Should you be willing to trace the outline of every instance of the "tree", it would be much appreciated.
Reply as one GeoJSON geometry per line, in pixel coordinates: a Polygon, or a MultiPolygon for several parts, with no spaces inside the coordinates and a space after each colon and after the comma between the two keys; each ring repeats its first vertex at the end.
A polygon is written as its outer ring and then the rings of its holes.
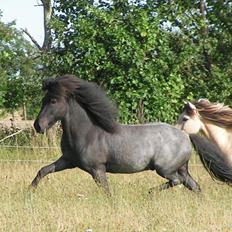
{"type": "MultiPolygon", "coordinates": [[[[185,84],[186,93],[183,95],[188,96],[189,92],[195,98],[204,97],[208,98],[212,101],[224,102],[231,105],[232,90],[231,73],[231,66],[232,62],[231,55],[231,44],[232,36],[230,16],[232,12],[232,5],[230,1],[209,1],[205,0],[193,1],[172,1],[172,4],[167,0],[161,2],[162,3],[158,13],[161,14],[164,19],[169,21],[172,28],[174,28],[181,33],[181,52],[178,60],[185,58],[187,61],[182,63],[180,69],[180,73],[185,84]],[[183,45],[183,41],[185,41],[184,46],[183,45]]],[[[179,44],[176,43],[177,47],[180,48],[179,44]]]]}
{"type": "Polygon", "coordinates": [[[149,8],[145,5],[135,4],[130,1],[113,1],[113,3],[108,3],[108,1],[101,1],[98,6],[92,1],[83,0],[77,2],[73,0],[68,2],[64,1],[55,1],[53,17],[51,21],[51,26],[54,32],[53,36],[54,40],[51,52],[46,58],[47,64],[52,73],[62,74],[66,72],[75,74],[81,78],[95,81],[99,84],[107,88],[114,99],[118,103],[121,114],[121,121],[126,122],[139,122],[159,120],[171,121],[180,104],[180,100],[182,95],[183,84],[179,74],[172,68],[176,58],[173,48],[172,43],[178,34],[172,35],[160,25],[160,18],[155,15],[153,8],[149,8]]]}
{"type": "MultiPolygon", "coordinates": [[[[0,78],[1,82],[0,87],[0,107],[6,109],[11,112],[13,112],[19,108],[25,106],[33,101],[37,95],[38,91],[38,86],[36,83],[37,78],[36,77],[35,71],[38,70],[38,64],[31,59],[31,58],[35,52],[34,48],[30,44],[29,42],[24,39],[21,32],[15,29],[13,22],[6,24],[0,21],[0,78]]],[[[24,116],[26,116],[26,111],[24,111],[24,116]]]]}
{"type": "MultiPolygon", "coordinates": [[[[144,1],[136,0],[102,0],[98,1],[90,0],[71,0],[67,1],[61,0],[55,0],[52,7],[51,0],[41,0],[44,11],[45,39],[41,47],[30,37],[37,47],[37,53],[42,69],[40,77],[70,73],[75,74],[81,78],[94,81],[106,88],[111,96],[118,104],[121,112],[120,121],[125,122],[165,121],[170,122],[175,121],[179,111],[183,104],[183,100],[190,100],[194,98],[206,97],[213,101],[218,101],[230,104],[232,95],[231,69],[232,65],[232,41],[231,21],[232,5],[230,1],[211,1],[205,0],[189,1],[172,1],[168,0],[158,1],[148,0],[144,1]]],[[[2,86],[3,91],[0,95],[0,102],[5,101],[4,94],[7,83],[3,81],[2,86]]],[[[35,62],[33,69],[38,70],[38,66],[35,62]]],[[[24,83],[29,83],[26,78],[24,83]]]]}

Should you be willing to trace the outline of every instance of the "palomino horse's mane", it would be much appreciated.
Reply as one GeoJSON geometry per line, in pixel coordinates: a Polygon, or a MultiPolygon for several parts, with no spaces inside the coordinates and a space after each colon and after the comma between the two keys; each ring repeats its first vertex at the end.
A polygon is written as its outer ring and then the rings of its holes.
{"type": "Polygon", "coordinates": [[[197,107],[198,112],[202,118],[213,122],[223,127],[232,127],[232,110],[229,106],[225,105],[222,103],[212,103],[206,99],[199,99],[201,100],[191,102],[197,107]]]}
{"type": "Polygon", "coordinates": [[[67,74],[56,78],[52,78],[46,79],[43,83],[43,90],[50,96],[57,97],[57,98],[61,97],[65,97],[67,99],[71,98],[76,100],[79,104],[86,112],[91,121],[96,125],[108,132],[113,133],[116,131],[118,125],[115,120],[117,116],[117,110],[115,106],[109,99],[106,95],[105,91],[94,83],[90,82],[80,79],[73,75],[67,74]]]}

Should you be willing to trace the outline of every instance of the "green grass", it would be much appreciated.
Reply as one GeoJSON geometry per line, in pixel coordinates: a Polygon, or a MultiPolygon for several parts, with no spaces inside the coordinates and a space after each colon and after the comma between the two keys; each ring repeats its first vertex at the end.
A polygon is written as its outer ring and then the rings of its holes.
{"type": "MultiPolygon", "coordinates": [[[[112,198],[107,197],[95,184],[90,176],[86,173],[78,169],[68,170],[62,172],[51,174],[43,179],[35,192],[28,191],[28,186],[40,168],[48,163],[46,162],[25,162],[13,161],[25,159],[50,160],[57,158],[53,150],[49,152],[41,150],[26,151],[1,149],[0,154],[0,231],[42,231],[78,231],[83,232],[90,228],[94,232],[102,232],[107,231],[114,232],[121,231],[119,232],[174,231],[197,231],[232,231],[232,190],[229,186],[214,182],[202,166],[191,166],[190,171],[192,175],[198,182],[202,189],[202,194],[197,194],[193,193],[183,187],[179,186],[172,189],[161,192],[154,193],[151,197],[148,193],[149,188],[157,186],[166,180],[149,171],[141,173],[128,175],[113,175],[109,174],[108,177],[112,198]]],[[[192,164],[196,162],[194,157],[192,164]]]]}

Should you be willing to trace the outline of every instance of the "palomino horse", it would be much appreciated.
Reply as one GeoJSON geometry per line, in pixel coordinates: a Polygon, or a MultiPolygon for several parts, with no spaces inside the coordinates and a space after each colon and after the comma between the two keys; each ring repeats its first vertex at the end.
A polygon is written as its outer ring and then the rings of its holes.
{"type": "Polygon", "coordinates": [[[115,121],[115,107],[106,96],[104,91],[94,84],[77,78],[71,75],[65,75],[63,76],[46,80],[43,84],[43,89],[45,92],[45,96],[42,101],[42,106],[39,115],[35,121],[34,126],[37,132],[42,133],[54,125],[56,121],[61,121],[63,132],[61,142],[62,155],[58,160],[51,164],[42,168],[32,182],[31,186],[36,187],[41,179],[46,175],[50,173],[77,167],[89,173],[94,178],[95,182],[99,184],[109,193],[106,172],[117,173],[134,173],[146,170],[154,170],[161,176],[169,180],[168,182],[161,185],[159,189],[165,189],[179,184],[183,184],[192,191],[200,192],[200,187],[190,175],[188,171],[188,163],[191,153],[191,143],[187,134],[173,126],[163,123],[157,123],[141,125],[124,125],[120,124],[115,121]]]}
{"type": "Polygon", "coordinates": [[[199,99],[201,100],[186,103],[183,111],[178,120],[177,124],[179,128],[190,134],[190,138],[198,152],[205,166],[214,176],[217,179],[227,183],[232,183],[232,109],[220,103],[212,103],[205,99],[199,99]],[[205,137],[193,134],[199,133],[197,132],[201,132],[205,137]]]}

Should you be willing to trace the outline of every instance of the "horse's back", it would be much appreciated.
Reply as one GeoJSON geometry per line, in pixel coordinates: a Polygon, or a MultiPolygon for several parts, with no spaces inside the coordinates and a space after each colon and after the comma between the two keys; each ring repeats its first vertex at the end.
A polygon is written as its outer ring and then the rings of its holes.
{"type": "Polygon", "coordinates": [[[152,124],[126,125],[121,125],[121,131],[122,136],[128,137],[131,136],[139,141],[140,140],[151,140],[159,146],[160,145],[156,143],[167,143],[171,144],[175,146],[178,144],[183,144],[183,142],[187,144],[189,144],[189,138],[187,134],[179,129],[171,125],[164,123],[150,123],[152,124]]]}

